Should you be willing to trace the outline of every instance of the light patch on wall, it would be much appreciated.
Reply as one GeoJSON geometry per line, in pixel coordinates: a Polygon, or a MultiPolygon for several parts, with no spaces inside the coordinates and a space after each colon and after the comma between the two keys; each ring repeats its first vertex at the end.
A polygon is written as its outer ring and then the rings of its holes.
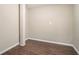
{"type": "Polygon", "coordinates": [[[50,20],[49,22],[50,26],[52,23],[50,20]]]}

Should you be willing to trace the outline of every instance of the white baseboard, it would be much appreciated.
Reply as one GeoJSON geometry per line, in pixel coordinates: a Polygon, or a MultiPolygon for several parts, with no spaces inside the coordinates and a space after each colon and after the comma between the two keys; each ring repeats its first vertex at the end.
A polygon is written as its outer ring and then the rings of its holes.
{"type": "Polygon", "coordinates": [[[19,45],[21,46],[25,46],[25,42],[24,42],[19,45]]]}
{"type": "Polygon", "coordinates": [[[79,52],[77,48],[73,45],[72,46],[79,56],[79,52]]]}
{"type": "Polygon", "coordinates": [[[45,42],[58,44],[69,46],[74,46],[72,44],[64,43],[51,41],[41,39],[33,38],[26,38],[26,40],[31,39],[31,40],[35,40],[45,42]]]}
{"type": "Polygon", "coordinates": [[[41,39],[31,38],[26,38],[26,40],[30,39],[33,40],[45,42],[58,44],[62,45],[69,46],[73,47],[74,49],[77,53],[78,55],[79,53],[79,52],[77,48],[72,44],[65,43],[59,42],[50,41],[41,39]]]}
{"type": "Polygon", "coordinates": [[[18,43],[17,43],[13,45],[4,50],[0,52],[0,55],[6,52],[16,46],[20,44],[18,43]]]}

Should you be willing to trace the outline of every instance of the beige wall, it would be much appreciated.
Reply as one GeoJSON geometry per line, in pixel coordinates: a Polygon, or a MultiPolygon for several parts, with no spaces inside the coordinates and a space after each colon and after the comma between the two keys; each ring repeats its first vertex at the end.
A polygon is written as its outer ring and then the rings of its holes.
{"type": "Polygon", "coordinates": [[[72,5],[47,5],[49,6],[38,7],[34,8],[36,7],[32,8],[29,8],[29,36],[33,38],[36,38],[46,40],[58,42],[69,43],[71,43],[72,37],[72,5]]]}
{"type": "Polygon", "coordinates": [[[73,8],[74,14],[74,19],[73,23],[74,27],[73,28],[74,32],[73,33],[73,37],[72,44],[75,45],[75,46],[78,50],[79,52],[79,5],[74,5],[74,10],[73,8]]]}
{"type": "Polygon", "coordinates": [[[19,31],[17,30],[19,30],[18,26],[19,28],[19,23],[18,14],[19,10],[18,12],[18,5],[10,5],[6,4],[8,5],[0,5],[0,52],[1,52],[11,46],[19,42],[19,31]]]}
{"type": "Polygon", "coordinates": [[[29,20],[28,15],[28,6],[26,4],[26,38],[30,37],[29,36],[29,31],[28,20],[29,20]]]}

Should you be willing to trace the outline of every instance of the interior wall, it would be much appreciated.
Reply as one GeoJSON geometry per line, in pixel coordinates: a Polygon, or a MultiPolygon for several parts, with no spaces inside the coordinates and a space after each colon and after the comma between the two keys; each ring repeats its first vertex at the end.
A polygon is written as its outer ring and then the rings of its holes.
{"type": "Polygon", "coordinates": [[[4,50],[17,43],[19,43],[19,18],[18,20],[19,16],[18,18],[19,14],[18,11],[19,13],[18,9],[19,11],[18,6],[19,5],[14,4],[16,5],[10,4],[12,5],[8,4],[0,4],[0,52],[2,52],[4,50]]]}
{"type": "Polygon", "coordinates": [[[47,5],[49,6],[45,6],[30,8],[28,9],[29,11],[28,15],[29,14],[28,18],[29,16],[29,26],[28,24],[29,28],[29,36],[32,38],[42,39],[45,40],[58,42],[69,43],[71,43],[72,37],[72,16],[73,18],[72,13],[73,13],[72,9],[72,5],[47,5]]]}
{"type": "Polygon", "coordinates": [[[79,4],[75,5],[74,6],[74,10],[73,8],[74,14],[74,16],[73,27],[74,25],[73,30],[73,38],[72,43],[78,50],[79,52],[79,4]]]}
{"type": "Polygon", "coordinates": [[[29,36],[29,30],[28,19],[29,21],[28,14],[28,5],[26,5],[26,32],[25,30],[26,34],[26,38],[30,37],[29,36]]]}

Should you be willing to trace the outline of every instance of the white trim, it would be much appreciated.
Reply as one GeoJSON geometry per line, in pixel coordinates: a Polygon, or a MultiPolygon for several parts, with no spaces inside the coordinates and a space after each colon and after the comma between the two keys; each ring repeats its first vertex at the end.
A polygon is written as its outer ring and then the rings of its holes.
{"type": "Polygon", "coordinates": [[[74,46],[71,44],[65,43],[52,41],[45,40],[41,39],[31,38],[26,38],[26,40],[31,39],[31,40],[35,40],[45,42],[58,44],[69,46],[74,46]]]}
{"type": "Polygon", "coordinates": [[[21,46],[25,46],[25,41],[23,39],[23,43],[18,44],[21,46]]]}
{"type": "Polygon", "coordinates": [[[20,4],[20,45],[23,46],[25,45],[25,29],[26,25],[25,27],[26,17],[26,5],[24,4],[20,4]]]}
{"type": "Polygon", "coordinates": [[[33,40],[45,42],[52,43],[59,44],[67,46],[70,46],[74,48],[74,49],[77,53],[79,56],[79,52],[77,48],[72,44],[65,43],[59,42],[50,41],[41,39],[31,38],[26,38],[26,40],[30,39],[33,40]]]}
{"type": "Polygon", "coordinates": [[[73,45],[74,46],[72,46],[79,56],[79,52],[77,48],[73,45]]]}
{"type": "Polygon", "coordinates": [[[17,43],[13,45],[4,50],[0,52],[0,55],[4,53],[13,48],[18,45],[20,44],[18,43],[17,43]]]}

